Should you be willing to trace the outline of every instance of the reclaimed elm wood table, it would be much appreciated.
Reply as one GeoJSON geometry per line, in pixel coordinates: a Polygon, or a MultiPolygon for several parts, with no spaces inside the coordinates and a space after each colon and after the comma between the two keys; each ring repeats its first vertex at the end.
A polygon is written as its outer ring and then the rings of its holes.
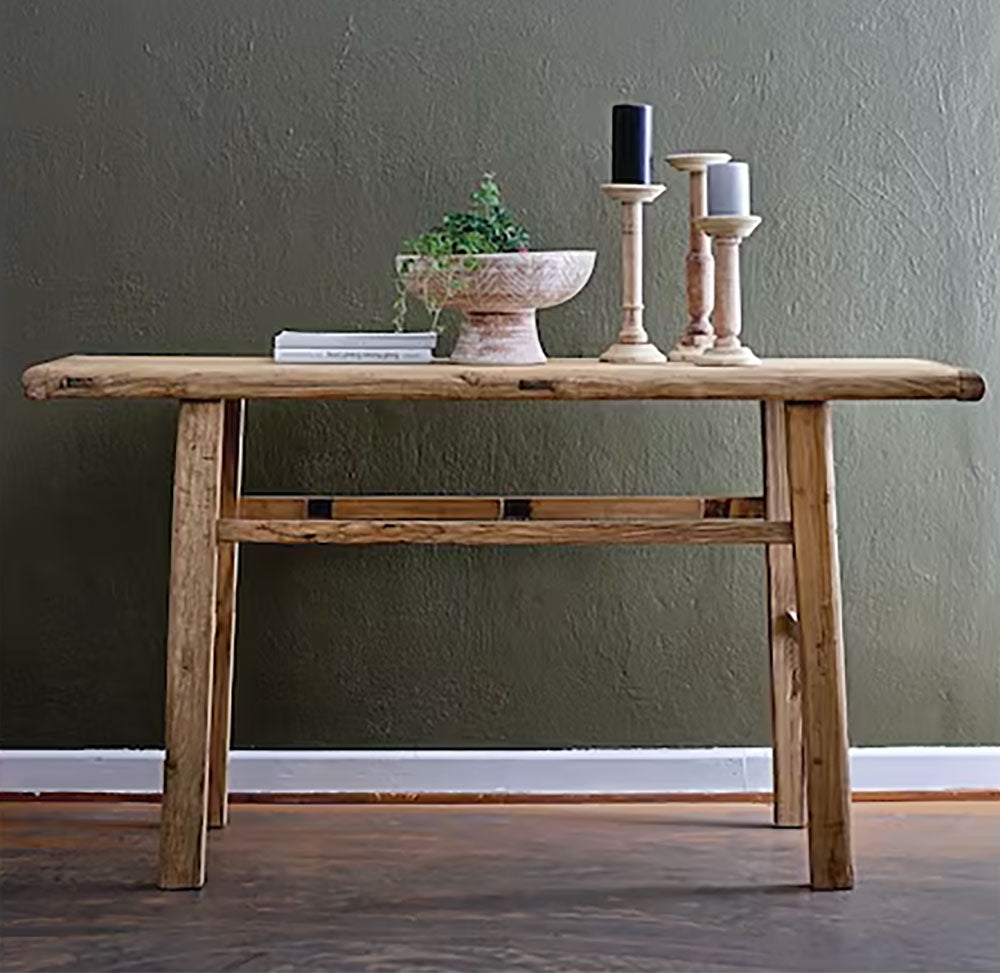
{"type": "Polygon", "coordinates": [[[116,356],[66,357],[29,368],[22,377],[27,398],[172,398],[180,401],[175,463],[166,678],[166,746],[158,880],[163,889],[199,888],[205,882],[206,830],[226,825],[237,556],[239,543],[610,544],[762,544],[767,554],[774,769],[774,821],[778,826],[807,827],[811,884],[814,889],[846,889],[853,885],[847,733],[830,400],[940,399],[979,400],[985,384],[977,373],[928,361],[897,359],[782,359],[751,366],[708,368],[689,364],[617,365],[582,359],[555,360],[532,367],[482,367],[451,365],[282,365],[265,358],[116,356]],[[756,400],[761,403],[764,465],[761,497],[427,497],[245,496],[241,488],[244,402],[263,398],[354,400],[756,400]]]}

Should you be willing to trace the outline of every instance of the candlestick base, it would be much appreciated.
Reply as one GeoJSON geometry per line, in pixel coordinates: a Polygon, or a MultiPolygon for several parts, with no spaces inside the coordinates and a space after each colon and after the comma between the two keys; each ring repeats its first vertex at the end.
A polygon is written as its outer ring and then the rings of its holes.
{"type": "Polygon", "coordinates": [[[760,365],[761,361],[749,347],[738,343],[736,346],[707,348],[693,360],[694,364],[701,366],[735,366],[760,365]]]}
{"type": "Polygon", "coordinates": [[[682,338],[669,353],[667,357],[670,362],[680,362],[685,363],[694,361],[702,356],[707,349],[711,347],[713,339],[713,334],[697,335],[692,344],[686,344],[682,338]]]}
{"type": "Polygon", "coordinates": [[[665,363],[668,359],[656,346],[649,342],[637,344],[630,344],[618,342],[610,346],[600,357],[600,361],[619,364],[658,364],[665,363]]]}

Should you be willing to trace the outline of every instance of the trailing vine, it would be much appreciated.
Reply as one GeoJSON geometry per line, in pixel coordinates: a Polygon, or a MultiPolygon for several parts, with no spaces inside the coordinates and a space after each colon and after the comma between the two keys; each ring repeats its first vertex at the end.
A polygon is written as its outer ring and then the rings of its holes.
{"type": "Polygon", "coordinates": [[[396,293],[393,324],[396,330],[403,330],[407,313],[406,278],[420,265],[429,261],[435,273],[423,275],[420,284],[420,299],[430,316],[432,329],[438,330],[441,312],[450,299],[467,283],[462,274],[476,269],[479,265],[475,255],[506,252],[527,252],[529,245],[529,233],[502,202],[499,187],[492,173],[486,173],[471,195],[472,206],[467,211],[446,213],[440,223],[423,233],[404,241],[406,256],[399,264],[395,277],[396,293]]]}

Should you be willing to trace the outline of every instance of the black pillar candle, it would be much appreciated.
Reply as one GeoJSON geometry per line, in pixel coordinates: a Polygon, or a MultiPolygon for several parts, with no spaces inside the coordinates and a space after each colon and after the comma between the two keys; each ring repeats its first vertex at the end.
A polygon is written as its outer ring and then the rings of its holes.
{"type": "Polygon", "coordinates": [[[652,106],[647,104],[621,104],[613,106],[612,119],[612,183],[650,184],[651,180],[652,144],[652,106]]]}

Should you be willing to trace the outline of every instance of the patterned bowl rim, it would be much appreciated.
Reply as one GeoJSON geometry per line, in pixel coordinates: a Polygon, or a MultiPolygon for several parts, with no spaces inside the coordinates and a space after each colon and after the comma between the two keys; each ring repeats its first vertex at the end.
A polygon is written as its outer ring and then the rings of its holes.
{"type": "MultiPolygon", "coordinates": [[[[521,259],[543,257],[558,257],[565,256],[588,257],[596,258],[597,250],[575,249],[567,249],[565,250],[542,250],[514,251],[480,254],[456,254],[446,255],[458,258],[464,258],[469,257],[489,262],[501,259],[521,259]]],[[[430,256],[410,253],[398,253],[395,261],[408,260],[418,261],[436,259],[430,256]]]]}

